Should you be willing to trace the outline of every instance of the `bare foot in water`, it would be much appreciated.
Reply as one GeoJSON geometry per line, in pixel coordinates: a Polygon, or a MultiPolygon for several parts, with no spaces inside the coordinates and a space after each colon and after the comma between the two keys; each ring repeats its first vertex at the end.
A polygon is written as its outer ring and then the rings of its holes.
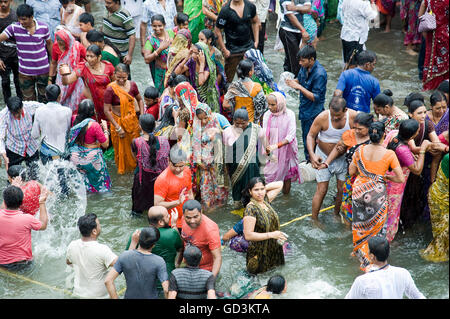
{"type": "Polygon", "coordinates": [[[419,54],[412,49],[406,49],[406,50],[405,52],[410,55],[412,56],[416,56],[419,54]]]}

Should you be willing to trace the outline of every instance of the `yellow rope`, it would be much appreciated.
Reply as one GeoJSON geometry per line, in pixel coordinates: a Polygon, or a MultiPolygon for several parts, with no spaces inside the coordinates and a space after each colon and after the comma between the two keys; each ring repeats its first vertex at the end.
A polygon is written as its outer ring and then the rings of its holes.
{"type": "MultiPolygon", "coordinates": [[[[283,227],[293,222],[301,220],[312,215],[313,214],[306,214],[308,215],[304,215],[296,218],[292,220],[281,225],[279,226],[282,227],[283,227]]],[[[333,209],[336,206],[334,205],[323,209],[319,211],[319,213],[329,210],[333,209]]]]}

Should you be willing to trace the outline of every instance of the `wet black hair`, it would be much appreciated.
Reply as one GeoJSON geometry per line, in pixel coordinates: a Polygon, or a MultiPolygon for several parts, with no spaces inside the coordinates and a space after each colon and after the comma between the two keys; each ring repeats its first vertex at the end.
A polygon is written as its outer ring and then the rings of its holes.
{"type": "Polygon", "coordinates": [[[101,51],[100,47],[94,44],[92,44],[88,46],[86,50],[87,51],[94,53],[97,57],[101,56],[102,51],[101,51]]]}
{"type": "Polygon", "coordinates": [[[158,89],[152,86],[150,86],[146,88],[144,92],[144,97],[150,99],[155,99],[159,98],[159,93],[158,89]]]}
{"type": "Polygon", "coordinates": [[[83,237],[87,237],[91,236],[92,231],[97,228],[97,222],[96,224],[97,215],[94,213],[89,213],[82,216],[78,219],[77,225],[81,234],[83,237]]]}
{"type": "Polygon", "coordinates": [[[34,12],[33,7],[32,7],[29,5],[24,3],[19,5],[16,10],[16,14],[18,18],[23,17],[31,18],[34,14],[34,12]]]}
{"type": "Polygon", "coordinates": [[[176,18],[176,23],[177,25],[184,24],[187,22],[189,22],[189,17],[186,13],[180,12],[179,11],[176,15],[175,20],[176,18]]]}
{"type": "Polygon", "coordinates": [[[206,29],[201,30],[200,33],[203,33],[206,39],[209,40],[211,39],[211,45],[214,46],[216,45],[216,37],[213,31],[209,29],[206,28],[206,29]]]}
{"type": "Polygon", "coordinates": [[[180,83],[189,81],[187,77],[181,74],[176,74],[174,71],[169,77],[168,82],[168,86],[174,88],[180,83]]]}
{"type": "Polygon", "coordinates": [[[387,89],[380,93],[373,99],[373,104],[379,107],[384,107],[388,104],[391,108],[394,104],[394,102],[392,98],[393,94],[391,90],[389,89],[387,89]]]}
{"type": "Polygon", "coordinates": [[[417,120],[413,119],[405,119],[407,120],[403,120],[400,124],[398,133],[396,137],[391,140],[387,146],[387,149],[390,149],[395,151],[398,146],[404,144],[402,145],[406,145],[411,138],[416,133],[419,128],[419,123],[417,120]]]}
{"type": "Polygon", "coordinates": [[[57,100],[60,95],[61,91],[60,87],[56,84],[51,84],[47,86],[45,90],[45,94],[48,101],[49,102],[53,102],[57,101],[57,100]]]}
{"type": "Polygon", "coordinates": [[[363,50],[357,54],[357,62],[358,66],[362,66],[366,64],[366,63],[370,63],[374,62],[377,58],[376,53],[370,50],[363,50]]]}
{"type": "Polygon", "coordinates": [[[330,101],[329,105],[329,109],[334,111],[335,112],[341,112],[346,110],[347,104],[345,99],[341,97],[337,96],[334,96],[330,101]]]}
{"type": "Polygon", "coordinates": [[[414,100],[412,101],[411,101],[408,107],[408,112],[412,114],[419,108],[426,105],[425,104],[423,101],[419,100],[414,100]]]}
{"type": "Polygon", "coordinates": [[[253,67],[253,62],[249,60],[245,59],[244,59],[239,62],[239,63],[236,70],[237,76],[241,79],[245,79],[243,78],[248,77],[253,67]]]}
{"type": "MultiPolygon", "coordinates": [[[[95,114],[95,108],[94,103],[92,100],[88,99],[84,99],[79,103],[77,115],[74,121],[73,126],[74,126],[80,123],[84,120],[88,118],[92,118],[95,114]]],[[[87,129],[87,125],[83,128],[82,128],[75,141],[78,145],[83,145],[84,139],[87,129]]]]}
{"type": "Polygon", "coordinates": [[[373,122],[369,127],[369,135],[371,142],[376,144],[380,142],[382,139],[384,135],[385,131],[385,127],[384,123],[380,121],[375,121],[377,122],[373,122]]]}
{"type": "Polygon", "coordinates": [[[106,46],[107,45],[111,47],[119,58],[120,62],[122,62],[123,58],[120,51],[118,49],[108,38],[105,38],[103,33],[95,29],[92,29],[86,33],[86,37],[87,41],[91,43],[94,42],[104,42],[106,46]]]}
{"type": "Polygon", "coordinates": [[[297,60],[304,59],[309,59],[313,58],[315,61],[317,58],[317,56],[315,48],[311,45],[305,45],[297,54],[297,60]]]}
{"type": "Polygon", "coordinates": [[[23,182],[24,181],[27,179],[26,169],[24,166],[20,165],[12,165],[11,167],[10,165],[7,171],[7,175],[11,178],[16,178],[14,177],[20,176],[23,182]]]}
{"type": "Polygon", "coordinates": [[[431,107],[435,106],[438,102],[446,101],[444,94],[437,90],[433,92],[430,97],[430,101],[431,107]]]}
{"type": "Polygon", "coordinates": [[[192,199],[187,201],[183,204],[182,209],[183,213],[186,211],[199,210],[197,211],[202,212],[202,206],[200,202],[194,199],[192,199]]]}
{"type": "Polygon", "coordinates": [[[175,125],[175,121],[173,117],[173,108],[175,105],[176,104],[172,104],[168,106],[167,106],[160,120],[160,122],[158,126],[155,130],[157,132],[158,132],[163,128],[168,127],[166,126],[171,126],[175,125]]]}
{"type": "Polygon", "coordinates": [[[246,108],[247,107],[241,107],[234,112],[233,116],[233,120],[241,119],[245,121],[249,121],[249,117],[248,112],[246,108]]]}
{"type": "Polygon", "coordinates": [[[187,244],[185,248],[183,253],[183,257],[186,262],[187,265],[192,267],[196,267],[198,266],[200,262],[202,257],[202,253],[200,249],[196,246],[192,244],[187,244]]]}
{"type": "Polygon", "coordinates": [[[356,123],[366,127],[369,128],[372,123],[373,123],[374,119],[374,118],[373,114],[366,113],[364,112],[360,112],[355,116],[354,123],[356,123]]]}
{"type": "Polygon", "coordinates": [[[425,98],[421,93],[417,92],[411,92],[405,97],[404,101],[404,105],[408,107],[409,107],[410,103],[415,100],[419,100],[423,102],[423,103],[425,102],[425,98]]]}
{"type": "Polygon", "coordinates": [[[142,248],[147,250],[153,247],[160,237],[160,234],[159,229],[152,225],[147,226],[149,227],[144,227],[141,231],[139,237],[139,246],[142,248]]]}
{"type": "Polygon", "coordinates": [[[155,22],[153,21],[158,21],[162,22],[163,25],[166,25],[166,22],[163,15],[159,14],[158,14],[151,16],[151,23],[155,22]]]}
{"type": "Polygon", "coordinates": [[[19,208],[22,204],[24,195],[22,189],[16,186],[11,185],[6,187],[3,191],[3,198],[6,208],[6,209],[15,210],[19,208]]]}
{"type": "Polygon", "coordinates": [[[153,132],[155,128],[155,119],[153,115],[151,114],[142,114],[139,118],[139,124],[143,131],[149,134],[149,140],[147,141],[149,148],[149,158],[151,166],[154,167],[156,164],[156,156],[157,150],[159,146],[158,139],[153,134],[153,132]]]}
{"type": "Polygon", "coordinates": [[[79,17],[79,22],[87,24],[88,23],[90,23],[93,28],[95,24],[95,20],[93,15],[88,12],[83,12],[79,17]]]}
{"type": "Polygon", "coordinates": [[[273,276],[269,279],[267,284],[266,291],[271,292],[275,294],[281,294],[285,287],[286,281],[284,277],[280,275],[277,275],[273,276]]]}
{"type": "Polygon", "coordinates": [[[386,238],[387,237],[379,236],[377,235],[372,237],[368,240],[369,252],[370,253],[374,255],[378,262],[383,262],[387,260],[389,256],[390,251],[390,247],[389,242],[386,238]]]}
{"type": "Polygon", "coordinates": [[[250,191],[254,188],[257,183],[262,183],[265,187],[265,181],[263,177],[257,176],[259,177],[255,177],[251,178],[246,186],[242,191],[242,194],[241,201],[242,202],[244,209],[250,201],[251,199],[250,191]]]}
{"type": "Polygon", "coordinates": [[[23,103],[21,98],[16,96],[11,96],[11,97],[7,99],[6,104],[8,109],[10,113],[15,114],[19,113],[22,109],[23,107],[23,103]]]}

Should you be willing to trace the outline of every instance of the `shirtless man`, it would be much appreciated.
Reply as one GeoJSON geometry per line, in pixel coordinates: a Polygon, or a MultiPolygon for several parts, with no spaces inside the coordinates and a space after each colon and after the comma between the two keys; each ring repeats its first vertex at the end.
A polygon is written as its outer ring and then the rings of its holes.
{"type": "Polygon", "coordinates": [[[339,215],[340,207],[342,199],[343,184],[344,184],[346,172],[345,155],[336,158],[331,164],[327,165],[325,161],[327,157],[341,138],[342,134],[353,126],[353,122],[357,112],[346,107],[346,101],[340,97],[333,97],[330,102],[329,106],[329,110],[325,110],[316,117],[307,136],[307,149],[309,154],[312,167],[315,168],[317,185],[316,192],[313,198],[312,205],[312,219],[318,222],[318,214],[324,198],[328,190],[328,186],[332,175],[336,175],[337,185],[337,191],[334,211],[336,215],[339,215]],[[322,165],[326,165],[326,168],[318,169],[322,165]]]}

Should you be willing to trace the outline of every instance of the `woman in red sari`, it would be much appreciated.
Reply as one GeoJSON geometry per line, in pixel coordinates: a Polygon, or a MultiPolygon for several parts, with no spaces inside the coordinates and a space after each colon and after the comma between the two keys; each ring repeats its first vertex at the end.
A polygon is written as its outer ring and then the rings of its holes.
{"type": "MultiPolygon", "coordinates": [[[[102,120],[108,121],[104,113],[104,92],[108,84],[114,81],[114,72],[115,70],[113,66],[110,62],[101,60],[101,49],[96,45],[90,45],[86,51],[86,62],[79,63],[76,68],[71,70],[71,73],[62,76],[62,85],[69,85],[75,82],[80,78],[84,80],[85,87],[82,94],[83,98],[91,99],[94,102],[97,122],[101,123],[102,120]]],[[[60,69],[60,74],[61,70],[61,64],[60,69]]]]}
{"type": "Polygon", "coordinates": [[[448,25],[449,13],[449,0],[423,0],[419,12],[419,17],[423,15],[427,10],[428,6],[436,17],[436,29],[432,31],[426,32],[426,49],[423,73],[423,90],[433,90],[437,88],[441,82],[449,78],[449,29],[448,25]]]}

